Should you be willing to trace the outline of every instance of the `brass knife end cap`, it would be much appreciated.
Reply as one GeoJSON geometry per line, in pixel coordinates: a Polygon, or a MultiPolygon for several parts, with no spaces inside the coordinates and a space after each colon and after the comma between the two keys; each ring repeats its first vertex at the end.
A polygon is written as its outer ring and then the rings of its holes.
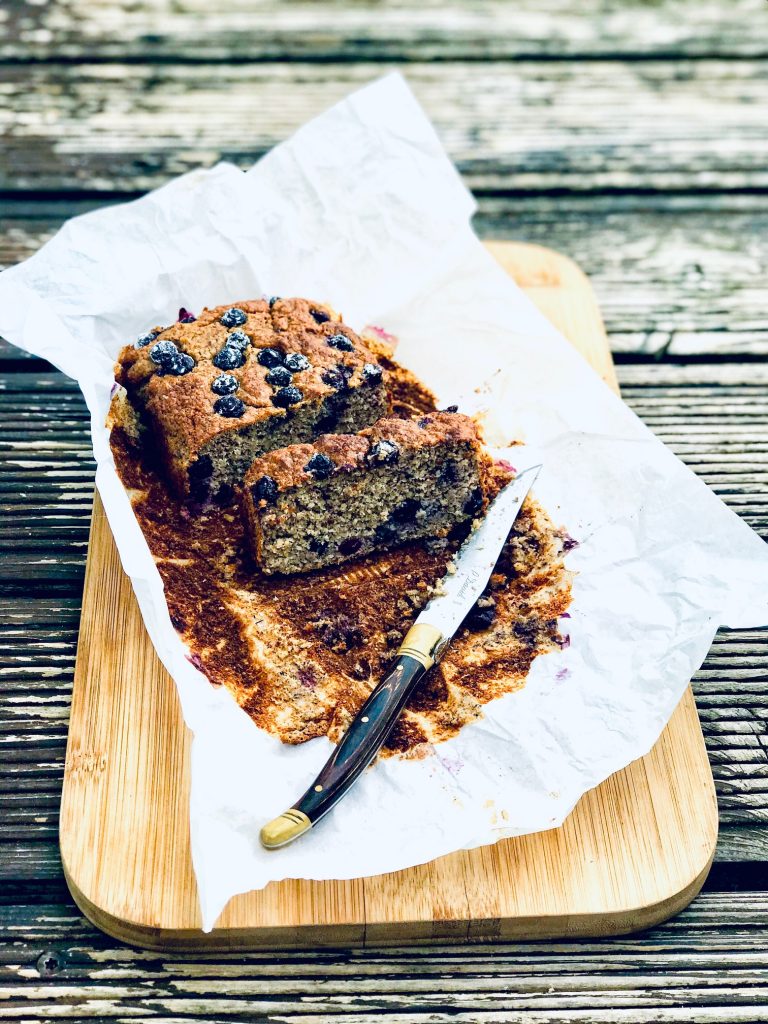
{"type": "Polygon", "coordinates": [[[299,810],[291,808],[265,825],[260,832],[260,840],[263,846],[268,849],[278,848],[290,843],[312,827],[312,823],[308,816],[299,810]]]}

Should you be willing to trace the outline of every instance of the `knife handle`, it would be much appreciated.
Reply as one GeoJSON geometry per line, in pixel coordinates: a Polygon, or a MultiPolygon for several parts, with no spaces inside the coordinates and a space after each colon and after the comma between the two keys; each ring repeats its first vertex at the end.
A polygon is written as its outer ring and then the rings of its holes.
{"type": "Polygon", "coordinates": [[[261,829],[261,843],[268,848],[283,846],[309,829],[337,803],[371,762],[391,732],[411,694],[426,671],[433,665],[436,649],[443,636],[433,627],[419,625],[412,627],[401,646],[393,666],[367,699],[313,783],[301,798],[287,811],[261,829]]]}

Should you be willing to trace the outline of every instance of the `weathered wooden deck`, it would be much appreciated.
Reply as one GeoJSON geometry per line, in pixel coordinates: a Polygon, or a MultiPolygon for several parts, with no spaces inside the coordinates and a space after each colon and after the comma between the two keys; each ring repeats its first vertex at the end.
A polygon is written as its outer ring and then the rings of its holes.
{"type": "MultiPolygon", "coordinates": [[[[626,400],[656,432],[762,535],[768,537],[768,10],[764,0],[583,0],[420,0],[339,0],[331,2],[106,0],[4,1],[0,19],[0,266],[24,259],[72,214],[139,194],[192,167],[226,158],[246,166],[312,114],[391,66],[404,70],[479,202],[478,229],[482,236],[540,242],[568,253],[591,275],[600,296],[626,400]]],[[[85,407],[73,382],[0,341],[0,1018],[24,1020],[239,1020],[407,1022],[765,1021],[768,1010],[768,631],[721,632],[694,684],[718,791],[721,832],[716,863],[702,896],[676,920],[638,937],[613,940],[348,952],[164,956],[127,949],[98,933],[76,912],[63,881],[57,846],[57,818],[93,480],[85,407]]]]}

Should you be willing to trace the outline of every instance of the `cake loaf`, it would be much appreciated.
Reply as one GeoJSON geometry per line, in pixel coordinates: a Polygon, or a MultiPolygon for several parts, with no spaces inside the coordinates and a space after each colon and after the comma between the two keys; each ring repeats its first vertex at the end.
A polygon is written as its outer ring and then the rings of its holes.
{"type": "Polygon", "coordinates": [[[324,435],[311,444],[296,444],[257,458],[245,477],[244,509],[249,537],[256,562],[265,573],[298,573],[337,563],[380,549],[422,538],[448,536],[453,530],[468,530],[473,519],[484,511],[490,459],[482,450],[474,423],[463,415],[449,411],[432,413],[415,420],[387,418],[354,435],[324,435]]]}
{"type": "Polygon", "coordinates": [[[115,375],[151,428],[166,473],[178,493],[198,501],[212,499],[226,505],[231,500],[234,488],[255,458],[265,452],[334,431],[354,432],[372,423],[390,411],[383,370],[362,340],[327,306],[296,298],[240,302],[237,306],[206,309],[197,319],[187,314],[170,328],[151,331],[121,351],[115,375]]]}

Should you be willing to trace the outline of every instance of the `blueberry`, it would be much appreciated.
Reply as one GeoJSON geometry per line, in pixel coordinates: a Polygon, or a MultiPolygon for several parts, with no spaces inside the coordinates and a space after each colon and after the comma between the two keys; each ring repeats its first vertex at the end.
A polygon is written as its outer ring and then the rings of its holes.
{"type": "Polygon", "coordinates": [[[385,522],[376,527],[374,533],[375,542],[380,545],[388,545],[394,543],[398,538],[398,531],[392,522],[385,522]]]}
{"type": "Polygon", "coordinates": [[[495,605],[491,599],[482,606],[475,604],[468,614],[465,620],[465,625],[472,630],[479,631],[488,629],[493,623],[496,613],[495,605]]]}
{"type": "Polygon", "coordinates": [[[293,373],[301,372],[310,368],[310,362],[306,356],[300,353],[296,352],[287,354],[284,360],[284,364],[287,369],[293,373]]]}
{"type": "Polygon", "coordinates": [[[457,463],[453,460],[447,460],[440,469],[438,475],[438,480],[443,483],[448,484],[453,484],[457,482],[459,474],[457,463]]]}
{"type": "Polygon", "coordinates": [[[462,542],[470,535],[472,528],[472,524],[471,520],[465,519],[465,520],[457,524],[449,530],[448,538],[450,541],[457,542],[462,542]]]}
{"type": "Polygon", "coordinates": [[[327,455],[320,453],[316,453],[310,459],[304,468],[306,472],[310,473],[320,480],[325,479],[331,475],[335,469],[335,464],[327,455]]]}
{"type": "Polygon", "coordinates": [[[225,482],[221,484],[213,498],[214,502],[220,506],[226,506],[232,503],[234,496],[234,490],[231,484],[225,482]]]}
{"type": "Polygon", "coordinates": [[[324,416],[319,420],[318,420],[313,429],[313,434],[316,438],[325,434],[333,433],[333,428],[336,426],[337,418],[332,416],[324,416]]]}
{"type": "Polygon", "coordinates": [[[242,310],[236,307],[232,307],[225,311],[220,318],[220,322],[227,328],[238,327],[245,323],[247,319],[246,313],[242,310]]]}
{"type": "Polygon", "coordinates": [[[339,404],[339,396],[335,394],[328,397],[323,406],[323,413],[314,426],[313,431],[315,436],[333,432],[336,425],[337,425],[340,413],[339,404]]]}
{"type": "Polygon", "coordinates": [[[238,389],[239,385],[237,378],[230,374],[222,373],[217,376],[211,384],[211,390],[218,395],[228,395],[233,393],[238,389]]]}
{"type": "Polygon", "coordinates": [[[349,388],[349,383],[347,375],[342,372],[340,368],[326,370],[321,376],[321,380],[329,386],[338,391],[342,391],[349,388]]]}
{"type": "Polygon", "coordinates": [[[399,458],[399,448],[394,442],[386,440],[381,440],[373,444],[369,449],[366,455],[366,462],[370,465],[376,465],[393,464],[397,462],[399,458]]]}
{"type": "Polygon", "coordinates": [[[535,646],[538,640],[538,626],[536,620],[517,620],[513,626],[513,632],[519,639],[531,647],[535,646]]]}
{"type": "Polygon", "coordinates": [[[158,331],[151,331],[139,337],[134,344],[134,347],[138,349],[143,348],[150,344],[157,337],[160,332],[158,331]]]}
{"type": "Polygon", "coordinates": [[[177,345],[172,341],[168,340],[164,340],[156,343],[150,350],[149,354],[152,361],[161,366],[165,363],[174,359],[180,354],[177,345]]]}
{"type": "Polygon", "coordinates": [[[192,357],[183,353],[179,353],[172,358],[164,359],[159,371],[160,375],[172,375],[181,376],[190,372],[196,364],[192,357]]]}
{"type": "Polygon", "coordinates": [[[426,429],[427,425],[428,427],[432,421],[429,417],[422,417],[418,422],[418,426],[423,429],[426,429]]]}
{"type": "Polygon", "coordinates": [[[245,362],[245,356],[243,352],[238,349],[226,346],[213,357],[213,365],[222,370],[231,370],[243,366],[245,362]]]}
{"type": "Polygon", "coordinates": [[[213,464],[210,455],[202,455],[193,463],[188,467],[188,475],[191,480],[200,480],[209,478],[213,472],[213,464]]]}
{"type": "Polygon", "coordinates": [[[358,537],[351,537],[343,540],[338,546],[339,553],[346,556],[356,553],[362,545],[362,540],[358,537]]]}
{"type": "Polygon", "coordinates": [[[304,397],[303,393],[298,387],[291,385],[292,386],[282,387],[273,394],[272,399],[273,404],[279,407],[286,408],[302,401],[304,397]]]}
{"type": "Polygon", "coordinates": [[[268,371],[265,377],[267,383],[275,387],[284,387],[291,384],[292,380],[292,373],[283,366],[277,366],[268,371]]]}
{"type": "Polygon", "coordinates": [[[245,406],[241,399],[233,395],[225,395],[215,401],[213,407],[215,412],[224,417],[231,418],[241,417],[245,410],[245,406]]]}
{"type": "Polygon", "coordinates": [[[251,493],[253,500],[257,503],[262,500],[270,504],[275,504],[278,493],[278,486],[274,478],[268,475],[262,475],[251,487],[251,493]]]}
{"type": "Polygon", "coordinates": [[[483,494],[482,489],[478,487],[473,490],[462,508],[464,513],[473,517],[480,513],[483,507],[483,494]]]}
{"type": "Polygon", "coordinates": [[[332,347],[344,351],[353,351],[354,345],[347,336],[341,333],[337,333],[327,337],[327,344],[332,347]]]}
{"type": "Polygon", "coordinates": [[[396,522],[402,523],[411,522],[415,520],[417,514],[421,509],[421,503],[414,499],[406,499],[395,508],[391,514],[391,519],[396,522]]]}
{"type": "Polygon", "coordinates": [[[278,350],[271,348],[265,348],[258,351],[257,360],[260,365],[270,368],[282,365],[283,361],[283,355],[278,350]]]}
{"type": "Polygon", "coordinates": [[[316,322],[316,323],[321,324],[327,322],[331,319],[329,314],[322,310],[315,309],[310,309],[310,313],[316,322]]]}
{"type": "Polygon", "coordinates": [[[454,404],[445,408],[442,412],[449,413],[458,413],[458,405],[454,404]]]}
{"type": "Polygon", "coordinates": [[[383,371],[381,367],[375,364],[367,363],[363,366],[361,373],[364,383],[371,385],[375,385],[381,382],[383,375],[383,371]]]}
{"type": "Polygon", "coordinates": [[[276,303],[276,302],[280,301],[280,297],[278,296],[273,296],[269,298],[269,308],[272,309],[276,303]]]}
{"type": "Polygon", "coordinates": [[[178,322],[186,324],[196,321],[196,316],[187,310],[183,307],[180,307],[178,314],[178,322]]]}
{"type": "Polygon", "coordinates": [[[320,637],[324,645],[332,650],[342,653],[362,645],[364,639],[361,629],[345,616],[341,616],[336,622],[330,622],[320,627],[320,637]]]}
{"type": "Polygon", "coordinates": [[[236,330],[228,334],[225,344],[227,347],[231,347],[243,352],[245,351],[250,344],[250,338],[242,331],[236,330]]]}
{"type": "Polygon", "coordinates": [[[210,478],[207,477],[199,480],[190,479],[190,495],[193,500],[200,503],[204,503],[209,498],[209,492],[210,478]]]}
{"type": "Polygon", "coordinates": [[[314,553],[322,555],[328,550],[328,542],[312,538],[308,542],[309,550],[314,553]]]}

